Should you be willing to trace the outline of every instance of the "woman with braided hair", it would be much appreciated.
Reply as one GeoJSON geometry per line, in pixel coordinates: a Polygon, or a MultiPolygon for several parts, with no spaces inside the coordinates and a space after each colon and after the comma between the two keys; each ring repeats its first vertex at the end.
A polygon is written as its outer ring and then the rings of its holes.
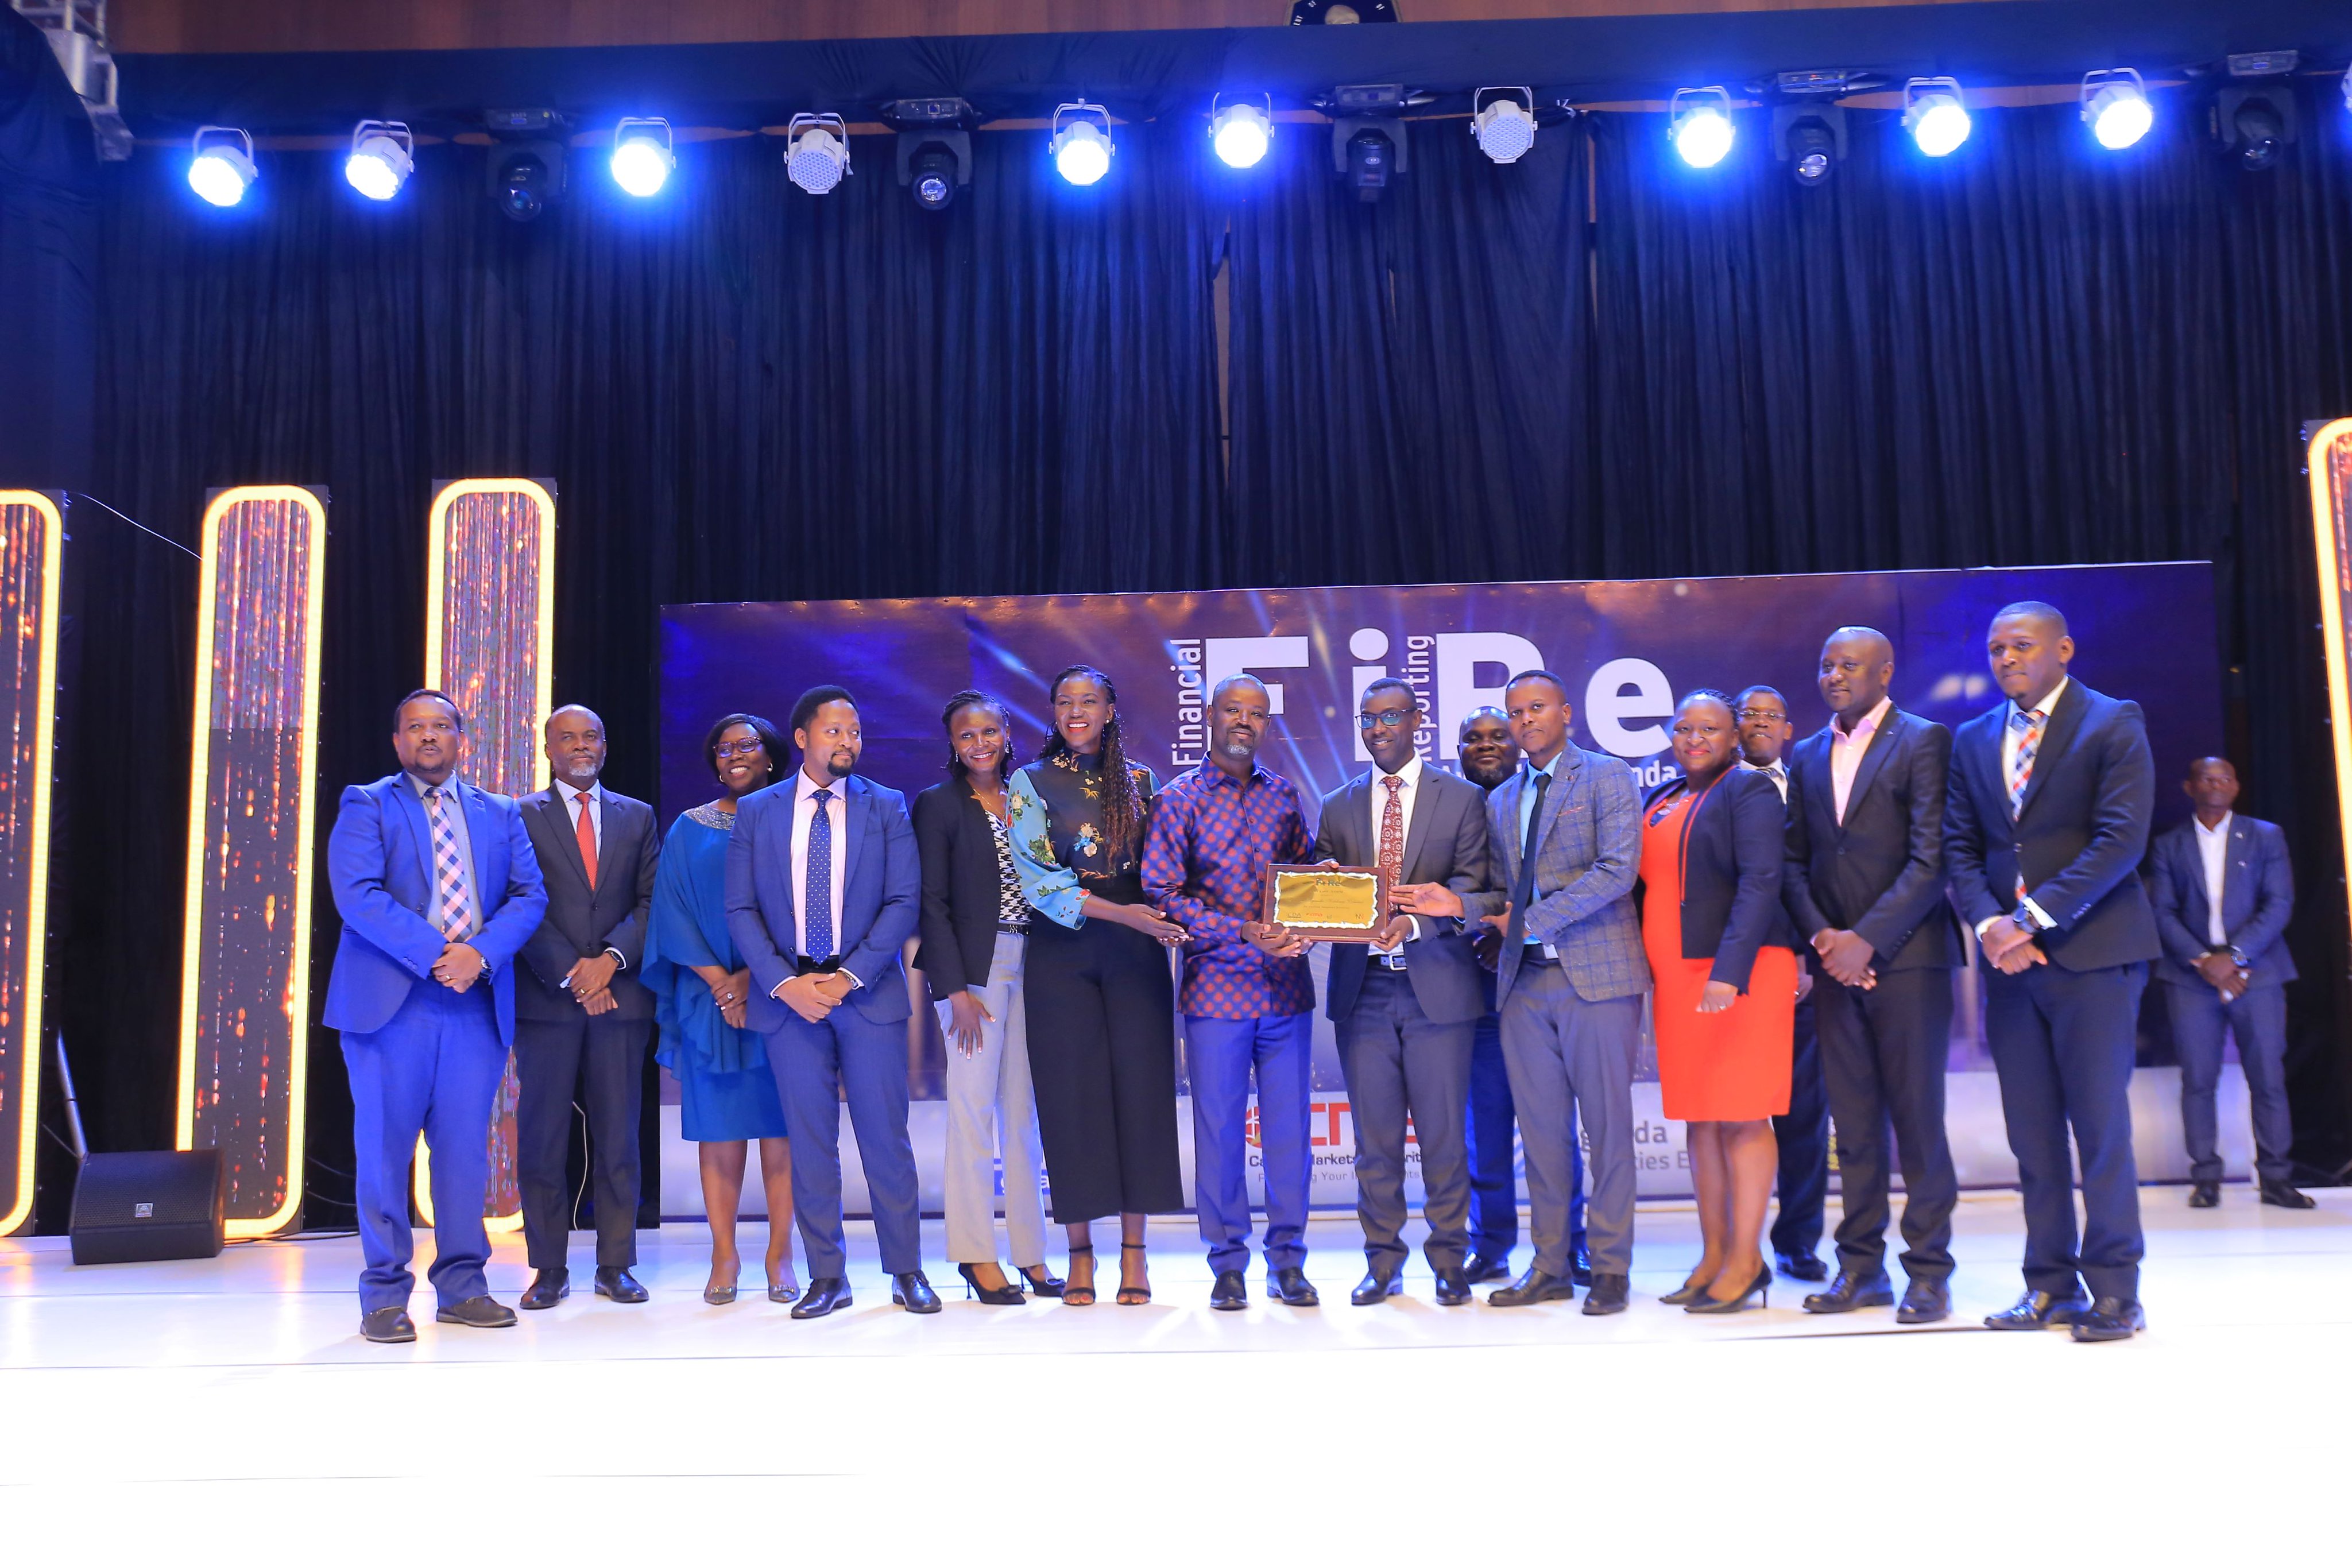
{"type": "Polygon", "coordinates": [[[1167,951],[1187,940],[1183,928],[1160,917],[1144,900],[1139,862],[1156,781],[1150,770],[1126,758],[1112,681],[1091,666],[1075,665],[1057,674],[1049,688],[1054,727],[1038,759],[1013,774],[1011,790],[1012,850],[1024,894],[1041,918],[1030,922],[1025,973],[1027,1031],[1040,1132],[1055,1221],[1067,1227],[1070,1260],[1065,1302],[1089,1306],[1096,1300],[1090,1222],[1117,1213],[1121,1222],[1121,1305],[1150,1301],[1144,1242],[1146,1216],[1182,1210],[1174,1087],[1173,991],[1167,951]]]}

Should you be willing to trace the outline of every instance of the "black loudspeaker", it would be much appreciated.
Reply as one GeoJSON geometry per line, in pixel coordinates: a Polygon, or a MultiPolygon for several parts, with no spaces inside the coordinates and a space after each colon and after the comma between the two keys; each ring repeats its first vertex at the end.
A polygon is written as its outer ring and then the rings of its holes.
{"type": "Polygon", "coordinates": [[[225,1186],[218,1149],[89,1155],[82,1165],[75,1191],[69,1225],[72,1260],[77,1265],[217,1257],[225,1244],[225,1186]]]}

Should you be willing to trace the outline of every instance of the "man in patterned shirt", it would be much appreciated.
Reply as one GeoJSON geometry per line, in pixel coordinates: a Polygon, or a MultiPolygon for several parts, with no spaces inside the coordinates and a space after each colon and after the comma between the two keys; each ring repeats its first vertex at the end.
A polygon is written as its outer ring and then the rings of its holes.
{"type": "Polygon", "coordinates": [[[1303,1272],[1309,1173],[1309,1113],[1313,991],[1303,939],[1260,922],[1266,867],[1306,861],[1310,839],[1297,789],[1255,761],[1271,720],[1271,702],[1264,684],[1246,674],[1227,677],[1212,693],[1213,742],[1208,760],[1171,782],[1155,802],[1141,860],[1141,880],[1151,901],[1191,934],[1178,1004],[1184,1018],[1194,1123],[1195,1208],[1215,1276],[1210,1304],[1222,1312],[1245,1308],[1250,1216],[1245,1182],[1249,1084],[1255,1070],[1267,1218],[1264,1247],[1272,1295],[1292,1306],[1317,1306],[1319,1298],[1303,1272]]]}

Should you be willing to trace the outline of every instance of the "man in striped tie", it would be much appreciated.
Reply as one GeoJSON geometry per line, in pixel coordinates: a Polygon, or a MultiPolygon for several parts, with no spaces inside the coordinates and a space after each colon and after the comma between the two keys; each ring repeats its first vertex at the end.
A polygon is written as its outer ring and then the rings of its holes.
{"type": "Polygon", "coordinates": [[[2078,1342],[2128,1338],[2145,1325],[2137,1284],[2143,1248],[2128,1101],[2139,997],[2161,943],[2137,870],[2146,851],[2155,792],[2152,757],[2138,706],[2095,692],[2066,673],[2075,650],[2064,616],[2048,603],[2021,601],[1998,612],[1987,633],[1990,670],[2008,699],[1956,731],[1944,829],[1952,892],[1988,962],[1986,1036],[1999,1078],[2010,1143],[2017,1160],[2026,1220],[2025,1292],[2016,1305],[1985,1320],[1992,1329],[2032,1330],[2065,1323],[2078,1342]],[[2080,1154],[2085,1223],[2077,1240],[2069,1132],[2080,1154]]]}
{"type": "Polygon", "coordinates": [[[436,1256],[429,1270],[440,1322],[476,1327],[512,1326],[515,1312],[490,1297],[484,1270],[489,1252],[483,1220],[489,1120],[514,1034],[513,965],[518,952],[541,924],[547,903],[538,862],[513,800],[475,789],[456,777],[465,751],[464,716],[445,693],[414,692],[397,707],[393,742],[401,771],[344,791],[327,849],[330,883],[342,924],[322,1020],[341,1033],[354,1109],[355,1202],[365,1264],[361,1281],[363,1337],[383,1343],[412,1341],[408,1168],[421,1133],[430,1152],[436,1256]]]}

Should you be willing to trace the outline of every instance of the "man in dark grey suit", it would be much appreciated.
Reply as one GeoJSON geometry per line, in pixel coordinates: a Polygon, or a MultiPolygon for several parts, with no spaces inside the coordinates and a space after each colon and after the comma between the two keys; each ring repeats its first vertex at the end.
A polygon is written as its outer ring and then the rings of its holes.
{"type": "Polygon", "coordinates": [[[1527,1167],[1535,1260],[1521,1278],[1488,1297],[1490,1306],[1517,1307],[1574,1297],[1569,1234],[1570,1150],[1580,1123],[1589,1145],[1590,1199],[1586,1217],[1594,1281],[1582,1310],[1591,1316],[1622,1312],[1627,1304],[1636,1190],[1631,1089],[1649,972],[1632,898],[1640,860],[1640,800],[1630,768],[1614,757],[1583,750],[1569,738],[1570,714],[1564,681],[1547,670],[1515,675],[1506,691],[1506,709],[1525,762],[1486,801],[1495,890],[1460,900],[1449,889],[1416,888],[1413,912],[1444,916],[1467,912],[1502,927],[1504,939],[1497,976],[1504,1051],[1527,1167]]]}
{"type": "Polygon", "coordinates": [[[644,1302],[648,1293],[633,1277],[641,1180],[639,1129],[646,1049],[654,1020],[653,998],[638,979],[660,845],[654,813],[645,803],[607,791],[599,781],[608,751],[604,727],[596,713],[577,705],[558,708],[546,722],[543,744],[555,782],[517,802],[549,887],[546,918],[525,946],[517,991],[518,1168],[529,1260],[537,1273],[520,1303],[526,1311],[549,1309],[568,1295],[568,1247],[573,1207],[566,1169],[574,1103],[585,1114],[597,1239],[595,1292],[621,1303],[644,1302]]]}
{"type": "Polygon", "coordinates": [[[2293,881],[2287,849],[2278,826],[2233,812],[2240,785],[2232,764],[2218,757],[2192,761],[2183,787],[2195,806],[2193,818],[2157,838],[2150,884],[2164,956],[2158,967],[2180,1062],[2183,1130],[2191,1161],[2191,1207],[2217,1207],[2223,1167],[2217,1145],[2216,1092],[2225,1026],[2236,1041],[2251,1099],[2260,1201],[2284,1207],[2311,1208],[2315,1201],[2292,1185],[2292,1122],[2284,1086],[2285,982],[2298,977],[2283,936],[2294,906],[2293,881]]]}
{"type": "MultiPolygon", "coordinates": [[[[1360,1220],[1365,1232],[1368,1271],[1349,1298],[1354,1305],[1374,1305],[1402,1290],[1406,1126],[1409,1115],[1419,1140],[1428,1237],[1423,1252],[1436,1276],[1436,1301],[1451,1307],[1471,1300],[1466,1274],[1470,1188],[1465,1133],[1474,1030],[1484,1008],[1479,968],[1461,920],[1400,913],[1372,944],[1341,943],[1331,946],[1326,1012],[1335,1024],[1354,1124],[1360,1220]]],[[[1386,869],[1400,909],[1410,907],[1420,885],[1441,886],[1461,898],[1485,891],[1488,859],[1485,795],[1476,786],[1422,762],[1414,741],[1424,714],[1416,693],[1403,681],[1385,677],[1368,685],[1360,700],[1358,722],[1375,769],[1324,797],[1312,858],[1386,869]]]]}

